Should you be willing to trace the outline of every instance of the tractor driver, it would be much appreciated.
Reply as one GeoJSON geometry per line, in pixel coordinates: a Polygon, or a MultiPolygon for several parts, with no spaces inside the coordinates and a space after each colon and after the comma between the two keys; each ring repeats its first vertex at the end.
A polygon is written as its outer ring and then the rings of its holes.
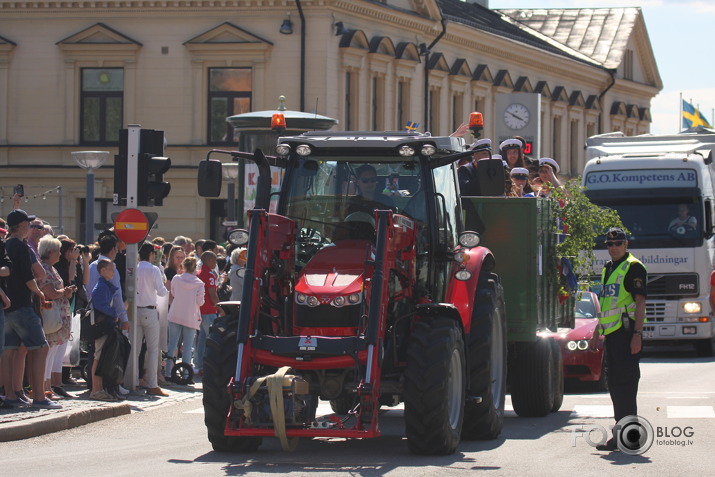
{"type": "Polygon", "coordinates": [[[382,188],[378,188],[378,183],[382,180],[377,177],[376,169],[371,165],[365,164],[356,169],[355,173],[357,180],[356,184],[358,191],[358,195],[352,197],[347,210],[348,214],[359,211],[367,212],[372,216],[375,209],[384,209],[389,208],[395,212],[396,208],[394,200],[381,192],[382,188]]]}

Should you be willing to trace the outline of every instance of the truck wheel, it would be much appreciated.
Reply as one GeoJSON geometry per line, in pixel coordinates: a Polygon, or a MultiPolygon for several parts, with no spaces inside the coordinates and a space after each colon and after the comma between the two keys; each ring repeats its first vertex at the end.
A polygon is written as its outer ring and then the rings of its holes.
{"type": "Polygon", "coordinates": [[[558,412],[563,403],[564,393],[564,374],[563,359],[561,349],[558,343],[554,339],[549,339],[552,350],[554,365],[554,393],[553,404],[550,412],[558,412]]]}
{"type": "Polygon", "coordinates": [[[426,316],[415,323],[408,350],[408,360],[405,374],[404,397],[406,435],[409,449],[412,453],[424,455],[445,455],[454,453],[459,443],[463,419],[466,387],[465,378],[465,352],[461,329],[452,318],[426,316]]]}
{"type": "Polygon", "coordinates": [[[542,417],[548,415],[554,404],[554,376],[553,355],[549,341],[545,339],[538,339],[534,342],[526,343],[520,343],[516,350],[512,365],[511,390],[512,404],[515,412],[521,417],[542,417]]]}
{"type": "Polygon", "coordinates": [[[469,364],[469,396],[480,397],[482,401],[478,403],[468,399],[465,405],[465,414],[461,437],[468,440],[481,439],[494,439],[498,437],[503,426],[507,371],[507,359],[506,332],[503,290],[497,281],[490,280],[488,286],[478,290],[472,320],[471,330],[468,338],[469,364]]]}
{"type": "Polygon", "coordinates": [[[703,339],[695,341],[694,345],[697,357],[713,357],[715,354],[715,349],[714,342],[715,338],[711,338],[707,339],[703,339]]]}
{"type": "Polygon", "coordinates": [[[224,436],[224,430],[229,409],[231,405],[231,398],[227,389],[228,383],[234,375],[237,356],[236,334],[237,328],[236,320],[229,321],[224,318],[219,318],[214,323],[207,339],[204,360],[203,395],[203,401],[208,438],[216,452],[255,452],[262,443],[262,437],[252,437],[224,436]]]}

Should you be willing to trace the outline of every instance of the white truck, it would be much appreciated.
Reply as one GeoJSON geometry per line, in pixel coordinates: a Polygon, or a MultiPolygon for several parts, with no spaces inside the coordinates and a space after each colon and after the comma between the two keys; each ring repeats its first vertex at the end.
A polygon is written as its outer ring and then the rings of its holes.
{"type": "MultiPolygon", "coordinates": [[[[715,183],[715,134],[704,130],[665,136],[648,135],[628,137],[618,132],[591,137],[587,141],[587,162],[583,175],[583,184],[591,201],[601,206],[616,209],[629,233],[629,251],[645,264],[648,272],[648,293],[644,339],[651,343],[692,343],[698,356],[713,356],[715,332],[712,309],[709,302],[711,274],[715,258],[715,200],[714,195],[715,183]]],[[[596,261],[593,266],[594,278],[600,282],[600,272],[609,257],[602,240],[597,240],[596,261]]]]}

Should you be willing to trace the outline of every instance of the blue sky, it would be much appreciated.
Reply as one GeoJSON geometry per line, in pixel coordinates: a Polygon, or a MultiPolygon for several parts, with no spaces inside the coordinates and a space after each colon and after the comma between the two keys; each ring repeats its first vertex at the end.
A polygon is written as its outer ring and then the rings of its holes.
{"type": "Polygon", "coordinates": [[[715,22],[715,1],[667,0],[614,1],[584,0],[575,5],[573,1],[555,0],[489,0],[489,7],[493,9],[513,8],[586,8],[628,7],[635,6],[641,7],[663,85],[663,90],[652,100],[652,119],[651,132],[655,134],[670,134],[678,131],[679,121],[679,98],[681,92],[684,98],[699,106],[704,115],[712,124],[715,105],[715,57],[711,49],[715,41],[713,26],[715,22]]]}

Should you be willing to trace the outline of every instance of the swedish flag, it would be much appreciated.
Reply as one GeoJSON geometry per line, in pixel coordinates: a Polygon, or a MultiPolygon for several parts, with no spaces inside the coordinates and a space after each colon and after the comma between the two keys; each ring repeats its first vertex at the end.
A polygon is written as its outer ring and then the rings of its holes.
{"type": "Polygon", "coordinates": [[[420,124],[415,122],[409,121],[408,120],[404,129],[406,131],[415,131],[418,129],[419,125],[420,124]]]}
{"type": "Polygon", "coordinates": [[[682,119],[682,124],[683,128],[690,128],[700,126],[706,127],[710,128],[711,126],[707,120],[698,109],[691,104],[683,100],[682,119]]]}

